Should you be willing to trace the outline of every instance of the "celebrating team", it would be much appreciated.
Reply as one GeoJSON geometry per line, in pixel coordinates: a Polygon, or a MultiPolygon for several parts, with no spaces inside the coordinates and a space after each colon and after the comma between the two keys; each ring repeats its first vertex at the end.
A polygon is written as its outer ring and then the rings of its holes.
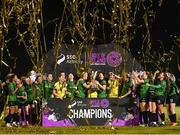
{"type": "MultiPolygon", "coordinates": [[[[140,117],[141,115],[140,121],[142,126],[150,126],[165,125],[165,116],[163,108],[166,100],[168,115],[172,126],[177,126],[175,109],[176,103],[176,96],[179,92],[177,85],[175,83],[175,78],[173,74],[156,71],[153,75],[151,72],[143,71],[138,72],[133,70],[131,73],[124,73],[122,77],[110,72],[107,80],[102,72],[94,72],[90,73],[86,72],[82,72],[79,79],[74,79],[74,75],[70,73],[67,78],[64,72],[61,72],[56,83],[53,82],[53,77],[51,73],[45,76],[32,72],[31,76],[18,78],[15,74],[9,74],[7,77],[5,82],[1,83],[1,89],[0,94],[2,105],[5,100],[7,103],[3,113],[7,127],[18,126],[32,125],[41,123],[41,107],[42,99],[57,98],[61,100],[68,98],[72,99],[75,98],[119,98],[121,99],[128,96],[129,97],[134,98],[138,97],[139,99],[140,117]]],[[[2,110],[3,106],[0,106],[1,110],[2,110]]]]}

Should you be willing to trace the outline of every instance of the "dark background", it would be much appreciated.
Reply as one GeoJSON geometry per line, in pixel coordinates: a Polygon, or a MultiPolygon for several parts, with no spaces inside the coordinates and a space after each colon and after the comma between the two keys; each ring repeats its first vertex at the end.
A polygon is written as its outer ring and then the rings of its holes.
{"type": "MultiPolygon", "coordinates": [[[[165,70],[167,68],[176,75],[177,78],[179,78],[178,60],[180,52],[179,46],[175,42],[175,38],[180,35],[180,26],[179,28],[180,20],[180,9],[179,11],[180,4],[179,0],[164,0],[160,8],[158,5],[158,1],[154,0],[153,5],[153,10],[156,14],[155,18],[152,24],[151,33],[152,49],[155,52],[161,51],[160,44],[160,40],[163,44],[164,48],[167,53],[173,48],[174,48],[172,52],[176,54],[172,57],[172,60],[168,66],[167,66],[165,62],[162,66],[165,70]]],[[[43,0],[43,13],[44,29],[46,38],[47,50],[52,50],[52,43],[54,38],[55,28],[55,23],[48,23],[57,18],[57,22],[61,18],[64,5],[62,0],[43,0]]],[[[8,45],[11,56],[9,56],[6,52],[4,61],[8,63],[13,70],[12,71],[19,75],[24,75],[33,68],[30,60],[23,46],[19,46],[17,40],[12,40],[8,45]]],[[[130,52],[137,60],[141,60],[141,56],[142,48],[141,44],[143,39],[141,34],[144,33],[143,20],[142,18],[144,14],[142,7],[138,11],[135,23],[138,28],[134,28],[136,32],[135,38],[131,41],[130,46],[130,52]],[[138,27],[141,26],[143,27],[138,27]]],[[[113,38],[111,36],[112,29],[111,29],[109,24],[105,24],[102,32],[102,25],[101,27],[102,22],[100,20],[100,25],[96,32],[97,33],[96,38],[95,44],[101,44],[113,42],[113,38]],[[102,33],[105,33],[105,39],[102,33]]],[[[1,79],[3,79],[5,75],[9,72],[9,69],[2,65],[1,70],[1,79]]],[[[158,68],[151,64],[147,65],[146,69],[151,70],[155,70],[158,68]]],[[[106,4],[107,10],[111,10],[112,1],[108,0],[106,4]]],[[[12,37],[16,34],[12,28],[10,31],[10,37],[12,37]]],[[[71,38],[67,36],[65,40],[68,44],[71,38]]],[[[145,5],[148,7],[148,0],[144,0],[145,5]]],[[[103,11],[105,8],[100,6],[99,9],[103,11]]],[[[105,17],[109,18],[111,16],[104,14],[105,17]]],[[[89,5],[93,7],[93,4],[89,5]]],[[[102,15],[102,12],[99,14],[102,15]]],[[[152,54],[153,56],[153,51],[152,54]]]]}

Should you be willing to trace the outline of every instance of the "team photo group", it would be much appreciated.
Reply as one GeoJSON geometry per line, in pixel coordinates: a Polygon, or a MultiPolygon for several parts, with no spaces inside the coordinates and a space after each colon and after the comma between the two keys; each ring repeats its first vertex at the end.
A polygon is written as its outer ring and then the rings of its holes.
{"type": "Polygon", "coordinates": [[[78,77],[72,73],[66,74],[64,71],[59,74],[57,79],[51,74],[42,74],[31,71],[29,75],[20,77],[13,73],[7,75],[4,82],[1,82],[0,97],[0,106],[1,120],[5,122],[6,127],[13,127],[38,125],[42,125],[42,99],[58,98],[59,100],[63,100],[67,98],[71,99],[78,98],[115,98],[122,99],[126,97],[138,99],[139,115],[140,113],[139,122],[139,126],[154,126],[152,127],[168,125],[175,126],[177,125],[175,108],[176,106],[176,98],[179,93],[179,89],[176,84],[176,79],[174,75],[168,72],[156,71],[156,72],[142,71],[134,71],[127,73],[123,73],[123,75],[117,75],[112,72],[110,72],[107,74],[97,71],[88,72],[84,71],[78,77]],[[166,117],[169,119],[170,123],[166,123],[166,117]],[[165,116],[165,111],[167,111],[167,116],[165,116]],[[166,110],[163,108],[166,107],[166,110]]]}

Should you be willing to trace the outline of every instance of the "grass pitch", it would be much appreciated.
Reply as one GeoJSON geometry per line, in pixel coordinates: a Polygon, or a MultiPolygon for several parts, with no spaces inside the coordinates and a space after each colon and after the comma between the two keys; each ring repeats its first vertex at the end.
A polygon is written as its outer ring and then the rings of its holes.
{"type": "Polygon", "coordinates": [[[12,128],[0,127],[0,134],[148,134],[146,135],[153,134],[180,134],[180,107],[177,107],[176,109],[178,125],[179,126],[173,127],[169,125],[169,120],[166,114],[166,119],[167,125],[163,127],[145,127],[133,126],[115,127],[114,131],[113,129],[112,131],[111,127],[97,126],[88,126],[70,127],[46,127],[36,126],[25,128],[12,128]]]}

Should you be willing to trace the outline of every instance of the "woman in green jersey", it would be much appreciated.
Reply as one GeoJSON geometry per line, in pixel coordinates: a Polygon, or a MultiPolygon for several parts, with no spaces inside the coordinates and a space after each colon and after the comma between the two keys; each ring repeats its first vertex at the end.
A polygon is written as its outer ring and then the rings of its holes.
{"type": "MultiPolygon", "coordinates": [[[[148,96],[148,100],[149,110],[148,114],[149,122],[149,126],[157,126],[156,123],[156,116],[157,118],[156,111],[156,107],[157,109],[156,105],[155,90],[155,88],[149,87],[148,96]]],[[[159,73],[158,69],[154,74],[151,72],[149,72],[149,84],[152,84],[153,86],[157,73],[159,73]]]]}
{"type": "Polygon", "coordinates": [[[43,98],[46,99],[50,99],[48,98],[52,97],[54,85],[54,82],[52,81],[53,79],[53,75],[52,74],[48,74],[47,77],[47,79],[43,81],[43,90],[44,90],[43,94],[43,98]]]}
{"type": "Polygon", "coordinates": [[[35,97],[34,93],[31,79],[30,79],[28,76],[25,80],[24,86],[27,93],[27,100],[28,108],[26,108],[26,116],[27,114],[26,118],[27,117],[26,119],[30,125],[31,123],[32,125],[32,117],[33,103],[35,97]]]}
{"type": "Polygon", "coordinates": [[[107,97],[106,86],[107,88],[107,83],[104,77],[104,74],[101,72],[100,71],[98,76],[99,78],[99,82],[97,84],[99,88],[98,94],[98,98],[106,98],[107,97]]]}
{"type": "Polygon", "coordinates": [[[75,93],[77,90],[77,88],[76,83],[74,79],[74,76],[71,72],[68,76],[67,87],[67,94],[69,98],[73,99],[75,95],[75,93]]]}
{"type": "Polygon", "coordinates": [[[144,124],[142,125],[147,126],[148,124],[148,116],[147,112],[149,108],[148,107],[148,94],[149,86],[147,84],[149,83],[149,79],[147,74],[144,70],[142,77],[143,78],[139,78],[137,74],[135,72],[134,74],[135,80],[136,78],[137,85],[140,85],[139,90],[138,94],[139,92],[140,106],[140,111],[142,115],[144,122],[144,124]]]}
{"type": "Polygon", "coordinates": [[[34,92],[35,98],[34,102],[36,115],[35,116],[33,119],[34,119],[33,122],[34,123],[35,121],[37,125],[38,124],[41,122],[41,113],[40,111],[42,102],[43,92],[43,78],[40,74],[38,77],[37,75],[36,81],[33,86],[34,88],[34,92]]]}
{"type": "MultiPolygon", "coordinates": [[[[163,110],[163,106],[165,101],[166,93],[166,83],[165,76],[164,72],[160,72],[162,73],[159,73],[158,77],[157,77],[155,85],[151,85],[151,84],[147,86],[150,86],[151,88],[155,88],[155,95],[157,107],[158,112],[162,121],[161,121],[160,125],[163,125],[161,126],[165,125],[165,115],[163,110]]],[[[154,123],[154,125],[158,124],[155,122],[157,121],[152,122],[154,123]]]]}
{"type": "Polygon", "coordinates": [[[26,119],[27,117],[27,113],[26,113],[28,109],[27,100],[27,94],[25,90],[25,86],[24,88],[22,81],[19,79],[17,79],[16,82],[18,90],[17,91],[17,95],[16,93],[17,100],[19,111],[19,124],[23,125],[21,126],[25,126],[25,125],[29,123],[25,120],[28,120],[26,119]]]}
{"type": "Polygon", "coordinates": [[[9,114],[6,119],[7,121],[6,120],[6,125],[7,127],[11,127],[11,123],[10,125],[11,121],[13,126],[17,126],[18,118],[19,120],[18,115],[18,108],[16,96],[16,93],[18,89],[16,86],[16,84],[17,76],[14,74],[12,74],[10,78],[10,80],[8,84],[8,102],[9,110],[9,114]]]}
{"type": "Polygon", "coordinates": [[[77,97],[79,98],[83,98],[87,97],[87,92],[90,87],[90,84],[86,84],[88,83],[86,82],[88,78],[88,73],[87,72],[83,72],[81,78],[78,80],[77,85],[77,90],[78,88],[77,93],[77,97]]]}
{"type": "Polygon", "coordinates": [[[132,94],[132,88],[133,86],[132,81],[129,75],[127,74],[125,75],[124,76],[121,82],[120,95],[119,93],[120,97],[119,96],[120,99],[128,96],[132,94]]]}
{"type": "Polygon", "coordinates": [[[35,90],[34,88],[35,92],[34,90],[35,96],[35,100],[37,101],[41,101],[43,96],[43,78],[40,74],[40,76],[37,76],[36,81],[34,84],[34,86],[35,90]]]}
{"type": "Polygon", "coordinates": [[[177,93],[179,93],[178,87],[175,83],[175,78],[173,74],[168,74],[167,85],[167,95],[166,100],[167,106],[167,110],[171,124],[172,126],[176,126],[177,125],[176,116],[175,108],[176,106],[176,97],[177,93]]]}

